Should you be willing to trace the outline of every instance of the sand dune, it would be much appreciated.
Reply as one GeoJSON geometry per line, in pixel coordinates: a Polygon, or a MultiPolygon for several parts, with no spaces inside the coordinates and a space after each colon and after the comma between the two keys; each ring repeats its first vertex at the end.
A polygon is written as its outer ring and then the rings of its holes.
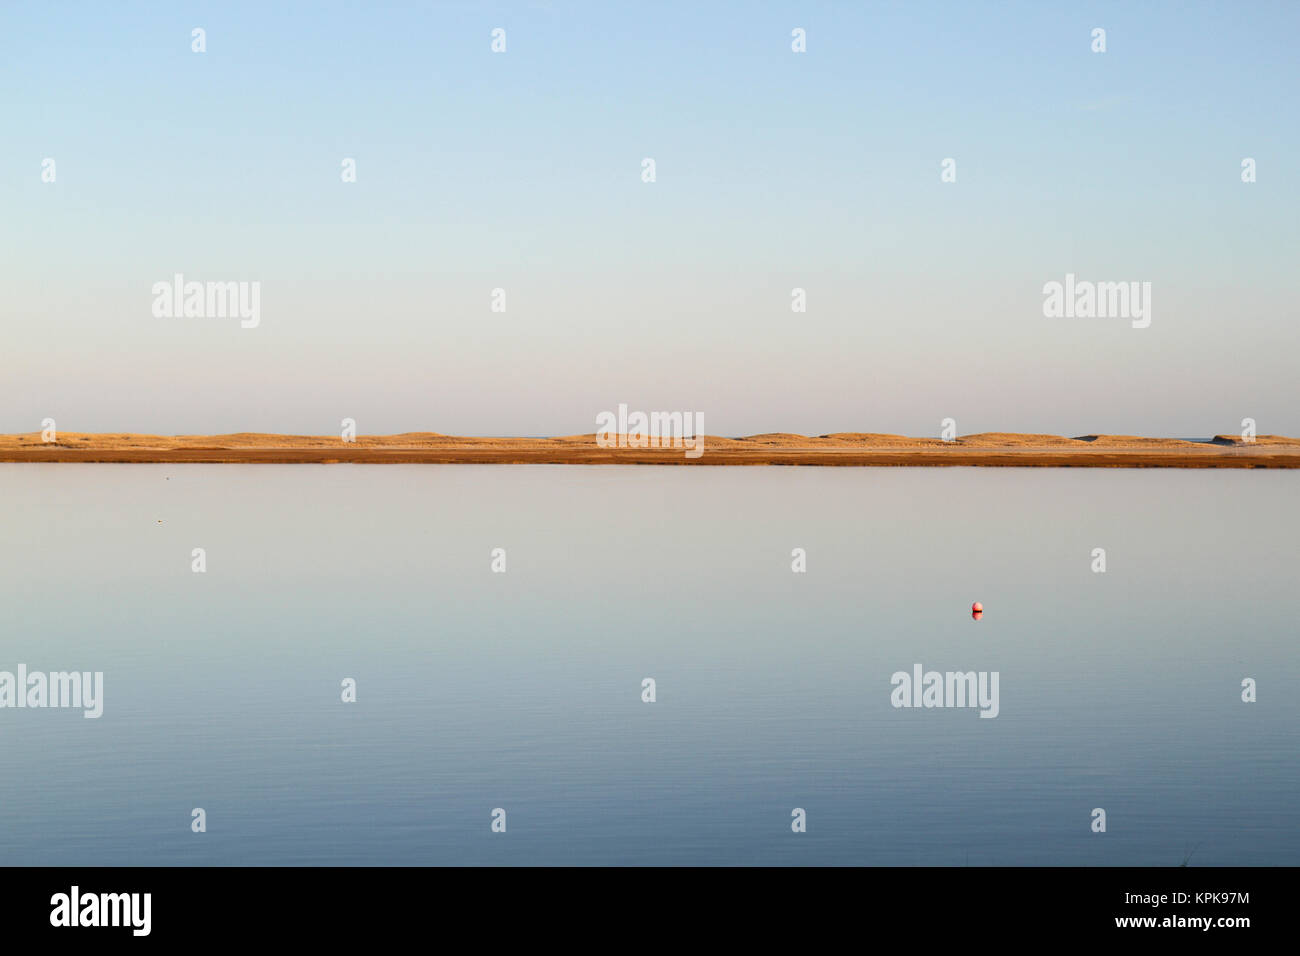
{"type": "Polygon", "coordinates": [[[1240,435],[1216,435],[1212,440],[1215,444],[1248,447],[1252,445],[1294,445],[1298,439],[1275,435],[1258,435],[1251,443],[1247,443],[1240,435]]]}
{"type": "Polygon", "coordinates": [[[945,444],[940,438],[920,438],[884,433],[841,432],[824,435],[819,437],[850,445],[865,445],[873,447],[896,446],[929,446],[934,445],[941,446],[945,444]]]}
{"type": "Polygon", "coordinates": [[[792,433],[762,433],[745,437],[703,436],[704,454],[691,458],[680,442],[664,447],[601,447],[591,433],[550,438],[453,436],[429,431],[357,437],[355,442],[344,442],[337,436],[286,435],[250,432],[215,435],[164,436],[143,434],[59,432],[57,442],[44,443],[39,432],[0,435],[0,462],[88,462],[439,463],[670,464],[733,465],[982,465],[1086,467],[1209,467],[1300,468],[1300,439],[1267,434],[1248,444],[1236,436],[1221,435],[1204,442],[1168,438],[1096,434],[1073,438],[1056,435],[990,432],[961,436],[953,441],[870,432],[846,432],[809,436],[792,433]]]}
{"type": "Polygon", "coordinates": [[[1049,447],[1077,444],[1078,440],[1057,435],[990,432],[958,437],[956,441],[963,445],[986,447],[1049,447]]]}
{"type": "Polygon", "coordinates": [[[1126,446],[1139,445],[1180,447],[1185,446],[1193,446],[1204,443],[1189,441],[1182,439],[1156,438],[1127,435],[1091,434],[1079,437],[1075,440],[1105,446],[1126,446]]]}

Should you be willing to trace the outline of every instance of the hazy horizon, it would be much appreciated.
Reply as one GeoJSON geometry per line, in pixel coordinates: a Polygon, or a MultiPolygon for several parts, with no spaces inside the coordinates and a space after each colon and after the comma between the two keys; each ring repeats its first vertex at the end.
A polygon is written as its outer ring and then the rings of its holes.
{"type": "MultiPolygon", "coordinates": [[[[205,436],[219,437],[225,435],[254,434],[335,438],[340,429],[315,432],[264,431],[241,429],[219,432],[183,432],[171,433],[124,429],[118,429],[95,432],[64,428],[60,425],[57,429],[57,435],[73,434],[132,435],[142,436],[155,435],[162,437],[205,436]]],[[[408,429],[398,432],[368,432],[360,429],[356,434],[357,440],[373,437],[389,437],[406,434],[437,434],[455,437],[493,439],[544,439],[591,435],[591,430],[558,431],[548,434],[523,434],[469,435],[432,429],[408,429]]],[[[822,437],[833,434],[859,434],[900,435],[907,438],[934,438],[934,435],[905,435],[881,431],[868,433],[861,429],[828,431],[777,431],[771,429],[757,432],[728,434],[712,430],[700,433],[707,436],[741,438],[767,434],[787,434],[808,437],[822,437]]],[[[1076,434],[1048,433],[1018,433],[997,429],[979,431],[961,432],[956,435],[957,439],[982,434],[1003,434],[1029,436],[1037,434],[1067,438],[1080,438],[1102,435],[1124,436],[1125,433],[1092,431],[1076,434]]],[[[1221,435],[1234,439],[1238,437],[1231,430],[1197,435],[1143,435],[1134,437],[1168,440],[1208,442],[1221,435]]],[[[42,435],[42,430],[37,428],[8,434],[42,435]]],[[[610,434],[641,434],[637,432],[615,432],[610,434]]],[[[1278,436],[1292,438],[1299,436],[1278,436]]]]}

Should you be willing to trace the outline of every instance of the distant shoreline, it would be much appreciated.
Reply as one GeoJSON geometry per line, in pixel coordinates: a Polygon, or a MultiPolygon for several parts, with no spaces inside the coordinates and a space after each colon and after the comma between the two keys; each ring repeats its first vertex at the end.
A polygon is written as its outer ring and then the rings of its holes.
{"type": "Polygon", "coordinates": [[[1235,436],[1218,436],[1208,441],[1104,435],[1071,437],[993,433],[964,436],[951,441],[871,433],[837,433],[817,437],[778,433],[735,438],[703,436],[703,454],[689,458],[680,444],[669,447],[599,447],[593,434],[551,438],[503,438],[451,436],[425,432],[383,436],[359,436],[351,443],[336,437],[247,433],[207,436],[160,436],[123,433],[101,434],[62,432],[55,442],[43,442],[40,433],[0,435],[0,462],[323,464],[472,464],[926,466],[1252,468],[1300,468],[1300,439],[1263,435],[1250,444],[1235,436]]]}

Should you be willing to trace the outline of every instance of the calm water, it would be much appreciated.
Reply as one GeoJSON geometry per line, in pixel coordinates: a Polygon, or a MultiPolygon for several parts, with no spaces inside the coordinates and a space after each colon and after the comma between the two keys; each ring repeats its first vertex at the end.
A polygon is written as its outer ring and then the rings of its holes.
{"type": "Polygon", "coordinates": [[[1295,643],[1300,612],[1300,473],[1252,471],[569,467],[547,466],[169,466],[0,464],[0,669],[104,671],[104,716],[90,721],[74,710],[0,709],[0,864],[496,864],[645,863],[1177,865],[1194,845],[1193,865],[1300,864],[1300,654],[1295,643]],[[1000,716],[981,720],[973,709],[894,709],[889,678],[916,663],[931,669],[1000,672],[1000,716]],[[1241,703],[1242,678],[1257,678],[1259,702],[1241,703]],[[1093,807],[1106,808],[1108,833],[1089,832],[1093,807]],[[190,832],[191,808],[206,809],[208,833],[190,832]],[[790,572],[793,547],[807,549],[807,574],[790,572]],[[206,548],[208,573],[191,573],[193,547],[206,548]],[[357,703],[339,701],[343,677],[357,680],[357,703]],[[490,572],[491,550],[506,548],[507,573],[490,572]],[[790,832],[793,807],[807,810],[807,833],[790,832]],[[1108,572],[1092,573],[1092,548],[1106,548],[1108,572]],[[495,807],[507,810],[507,833],[489,831],[495,807]],[[657,702],[640,701],[644,677],[657,680],[657,702]]]}

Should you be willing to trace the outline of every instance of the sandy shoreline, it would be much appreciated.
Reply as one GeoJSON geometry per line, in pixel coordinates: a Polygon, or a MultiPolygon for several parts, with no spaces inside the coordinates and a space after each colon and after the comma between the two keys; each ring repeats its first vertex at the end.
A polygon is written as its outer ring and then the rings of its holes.
{"type": "Polygon", "coordinates": [[[1211,442],[1106,435],[1068,438],[1062,436],[995,433],[966,436],[951,441],[881,434],[854,433],[808,436],[781,433],[732,438],[705,436],[700,457],[688,457],[683,447],[599,447],[591,434],[554,438],[481,438],[422,433],[382,436],[358,436],[354,443],[336,437],[249,433],[209,436],[166,436],[62,432],[55,443],[42,442],[40,433],[0,435],[0,462],[167,463],[564,464],[910,466],[1269,468],[1300,468],[1300,439],[1261,435],[1249,445],[1236,436],[1219,436],[1211,442]]]}

